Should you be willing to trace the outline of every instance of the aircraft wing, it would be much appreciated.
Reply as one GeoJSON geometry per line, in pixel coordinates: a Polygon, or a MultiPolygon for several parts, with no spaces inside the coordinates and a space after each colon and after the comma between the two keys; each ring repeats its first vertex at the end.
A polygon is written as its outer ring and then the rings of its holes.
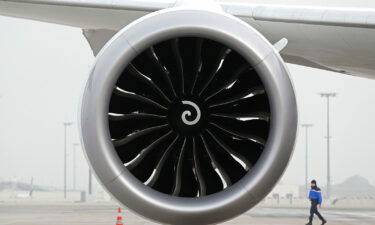
{"type": "Polygon", "coordinates": [[[269,41],[273,43],[284,37],[288,39],[289,43],[282,53],[284,60],[291,63],[296,64],[364,77],[375,78],[375,65],[374,61],[375,53],[375,9],[355,8],[313,7],[249,4],[224,4],[225,11],[240,18],[250,24],[264,35],[269,41]]]}
{"type": "Polygon", "coordinates": [[[175,4],[169,1],[157,0],[148,1],[146,0],[0,0],[0,14],[2,15],[41,21],[77,27],[84,29],[101,29],[118,30],[125,26],[134,20],[143,16],[151,12],[171,7],[175,4]]]}
{"type": "MultiPolygon", "coordinates": [[[[274,43],[283,38],[287,38],[289,42],[288,46],[281,52],[284,59],[290,63],[328,70],[365,77],[375,78],[375,65],[374,61],[375,55],[375,9],[361,8],[308,7],[304,6],[288,6],[269,4],[247,3],[234,3],[230,1],[220,1],[224,11],[245,21],[262,33],[270,42],[274,43]]],[[[131,22],[151,12],[175,6],[175,0],[45,0],[0,0],[0,14],[2,15],[36,20],[82,28],[85,36],[89,42],[96,55],[103,45],[119,30],[131,22]]]]}

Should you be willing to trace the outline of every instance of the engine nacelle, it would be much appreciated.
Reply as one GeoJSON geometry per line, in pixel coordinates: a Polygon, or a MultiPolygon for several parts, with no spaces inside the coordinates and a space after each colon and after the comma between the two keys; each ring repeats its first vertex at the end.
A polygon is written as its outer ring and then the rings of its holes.
{"type": "Polygon", "coordinates": [[[139,214],[158,222],[169,224],[214,224],[234,217],[253,207],[269,193],[282,175],[292,154],[297,127],[297,113],[295,96],[286,66],[279,54],[263,36],[250,26],[237,18],[218,12],[190,9],[168,9],[147,15],[124,28],[110,40],[98,55],[84,93],[81,112],[81,134],[87,158],[101,183],[117,200],[139,214]]]}

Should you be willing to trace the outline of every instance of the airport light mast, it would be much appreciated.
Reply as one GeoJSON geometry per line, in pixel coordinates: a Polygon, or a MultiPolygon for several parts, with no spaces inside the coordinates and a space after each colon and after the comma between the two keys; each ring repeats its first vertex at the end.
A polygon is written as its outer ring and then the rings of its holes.
{"type": "Polygon", "coordinates": [[[331,139],[330,132],[330,100],[331,96],[332,98],[337,96],[337,93],[330,92],[327,92],[323,93],[319,93],[322,98],[326,98],[327,102],[327,137],[326,135],[327,143],[327,199],[330,199],[331,191],[331,183],[330,158],[330,137],[331,139]]]}
{"type": "Polygon", "coordinates": [[[305,193],[308,193],[309,188],[308,187],[308,156],[308,129],[312,127],[314,125],[310,124],[301,124],[302,127],[305,128],[305,193]]]}
{"type": "Polygon", "coordinates": [[[67,127],[72,125],[74,123],[70,122],[65,122],[63,123],[64,127],[64,199],[66,199],[67,195],[67,127]]]}
{"type": "Polygon", "coordinates": [[[89,174],[88,189],[88,194],[91,195],[92,195],[92,174],[90,166],[89,168],[89,174]]]}
{"type": "Polygon", "coordinates": [[[76,147],[80,146],[79,145],[78,143],[74,143],[73,146],[73,190],[77,190],[76,187],[76,147]]]}

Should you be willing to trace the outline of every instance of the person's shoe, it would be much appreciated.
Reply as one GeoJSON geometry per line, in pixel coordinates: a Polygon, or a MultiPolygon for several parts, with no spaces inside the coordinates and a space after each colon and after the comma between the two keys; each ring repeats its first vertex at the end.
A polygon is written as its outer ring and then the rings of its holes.
{"type": "Polygon", "coordinates": [[[313,223],[309,222],[305,225],[313,225],[311,224],[313,223]]]}
{"type": "Polygon", "coordinates": [[[328,222],[326,220],[323,220],[321,225],[324,225],[328,222]]]}

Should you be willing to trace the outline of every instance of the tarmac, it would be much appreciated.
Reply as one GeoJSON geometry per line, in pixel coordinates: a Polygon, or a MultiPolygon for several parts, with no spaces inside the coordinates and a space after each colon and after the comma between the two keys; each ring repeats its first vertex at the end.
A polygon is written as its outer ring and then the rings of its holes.
{"type": "MultiPolygon", "coordinates": [[[[116,223],[117,211],[117,207],[116,203],[44,203],[29,202],[25,203],[0,203],[0,225],[81,225],[110,225],[116,223]]],[[[254,225],[302,225],[306,224],[309,210],[304,208],[285,206],[280,207],[264,206],[259,206],[228,222],[222,223],[222,225],[245,225],[249,224],[254,225]]],[[[325,216],[328,221],[327,225],[375,225],[375,208],[344,208],[322,208],[321,213],[325,216]]],[[[124,217],[124,224],[135,225],[152,225],[156,224],[149,221],[133,213],[124,208],[122,216],[124,217]]],[[[314,224],[321,224],[316,218],[314,224]]]]}

